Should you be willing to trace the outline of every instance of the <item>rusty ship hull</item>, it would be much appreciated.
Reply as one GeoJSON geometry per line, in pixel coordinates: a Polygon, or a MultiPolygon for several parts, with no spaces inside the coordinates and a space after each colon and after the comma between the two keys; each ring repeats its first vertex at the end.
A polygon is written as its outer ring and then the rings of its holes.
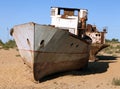
{"type": "Polygon", "coordinates": [[[30,67],[33,72],[33,79],[37,81],[46,76],[54,73],[59,72],[73,70],[83,68],[88,64],[90,47],[90,44],[86,41],[77,37],[66,30],[57,28],[50,26],[46,26],[38,24],[31,22],[32,23],[28,23],[14,26],[11,30],[11,34],[15,40],[16,43],[20,54],[24,62],[30,67]]]}
{"type": "Polygon", "coordinates": [[[90,54],[89,61],[91,62],[93,62],[99,59],[96,58],[96,56],[98,53],[99,52],[103,49],[109,46],[108,44],[92,44],[90,50],[90,54]]]}

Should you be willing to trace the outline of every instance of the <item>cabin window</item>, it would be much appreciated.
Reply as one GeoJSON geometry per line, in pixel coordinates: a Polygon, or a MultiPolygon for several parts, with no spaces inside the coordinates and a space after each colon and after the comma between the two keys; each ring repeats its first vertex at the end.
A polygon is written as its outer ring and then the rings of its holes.
{"type": "Polygon", "coordinates": [[[58,15],[64,15],[64,10],[63,9],[59,9],[58,15]]]}
{"type": "Polygon", "coordinates": [[[74,12],[74,16],[78,16],[78,11],[76,9],[74,12]]]}
{"type": "Polygon", "coordinates": [[[51,12],[51,16],[55,16],[55,9],[52,9],[51,12]]]}

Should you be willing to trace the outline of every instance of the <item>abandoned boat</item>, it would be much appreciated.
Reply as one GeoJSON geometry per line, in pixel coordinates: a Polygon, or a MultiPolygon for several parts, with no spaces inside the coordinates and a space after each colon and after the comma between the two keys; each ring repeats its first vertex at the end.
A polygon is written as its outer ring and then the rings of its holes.
{"type": "Polygon", "coordinates": [[[103,28],[103,31],[98,31],[97,27],[95,25],[87,24],[87,25],[86,29],[85,34],[91,38],[92,39],[92,43],[90,52],[90,56],[89,61],[91,62],[93,62],[99,59],[96,58],[97,53],[103,49],[109,46],[109,45],[105,43],[105,36],[107,32],[106,28],[103,28]]]}
{"type": "Polygon", "coordinates": [[[87,16],[87,11],[86,9],[64,8],[52,7],[51,9],[52,24],[50,25],[43,25],[37,24],[32,22],[14,26],[11,30],[10,34],[12,35],[15,40],[16,43],[19,50],[19,52],[25,63],[31,68],[33,72],[33,76],[36,81],[37,81],[46,76],[54,73],[59,72],[73,70],[83,68],[88,64],[90,48],[91,40],[89,37],[84,34],[84,30],[79,30],[83,28],[77,28],[78,24],[80,18],[86,18],[87,16]],[[61,15],[61,10],[65,12],[62,14],[61,15]],[[76,14],[76,13],[80,15],[78,17],[76,14]],[[58,24],[57,22],[58,20],[58,24]]]}

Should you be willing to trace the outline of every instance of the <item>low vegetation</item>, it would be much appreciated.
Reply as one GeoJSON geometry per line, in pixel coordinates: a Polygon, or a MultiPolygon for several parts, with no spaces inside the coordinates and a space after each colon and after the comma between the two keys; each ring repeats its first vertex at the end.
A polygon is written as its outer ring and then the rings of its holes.
{"type": "Polygon", "coordinates": [[[104,51],[104,53],[112,56],[117,56],[117,54],[120,54],[120,43],[118,39],[114,39],[114,38],[111,40],[106,39],[106,44],[108,44],[110,46],[102,50],[99,54],[102,55],[104,51]]]}
{"type": "Polygon", "coordinates": [[[120,78],[114,78],[113,77],[112,84],[116,86],[120,86],[120,78]]]}
{"type": "Polygon", "coordinates": [[[9,40],[8,42],[4,43],[3,44],[2,40],[0,40],[0,49],[10,50],[8,49],[16,47],[16,44],[14,40],[9,40]]]}

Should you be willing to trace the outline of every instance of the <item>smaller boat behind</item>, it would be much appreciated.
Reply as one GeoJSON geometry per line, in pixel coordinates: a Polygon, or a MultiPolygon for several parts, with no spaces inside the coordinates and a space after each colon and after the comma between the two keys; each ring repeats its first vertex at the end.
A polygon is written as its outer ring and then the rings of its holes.
{"type": "Polygon", "coordinates": [[[90,52],[90,56],[89,61],[91,62],[93,62],[99,59],[96,58],[97,53],[101,51],[103,49],[109,46],[109,45],[105,43],[105,36],[107,32],[106,28],[103,29],[103,31],[98,31],[97,27],[95,25],[87,24],[87,25],[86,29],[85,34],[91,38],[92,40],[91,48],[90,52]]]}

